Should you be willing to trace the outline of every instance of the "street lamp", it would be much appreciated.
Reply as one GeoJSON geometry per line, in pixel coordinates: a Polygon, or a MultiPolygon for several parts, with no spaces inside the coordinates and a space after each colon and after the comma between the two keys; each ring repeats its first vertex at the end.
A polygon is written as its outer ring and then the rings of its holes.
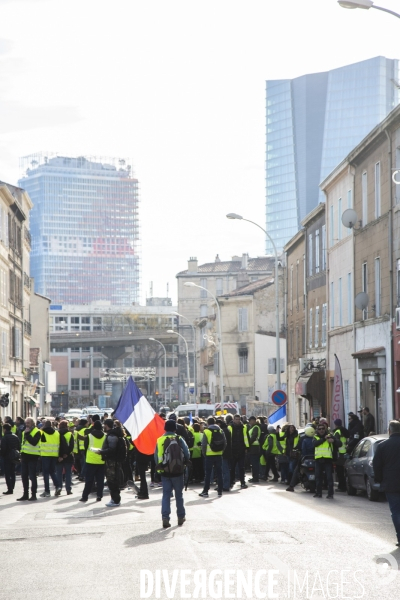
{"type": "Polygon", "coordinates": [[[223,360],[222,337],[222,330],[221,317],[220,306],[218,301],[216,297],[206,288],[202,286],[198,285],[193,282],[185,282],[183,286],[190,287],[195,287],[206,291],[214,300],[216,302],[218,314],[219,340],[219,360],[220,376],[221,398],[220,405],[221,415],[223,415],[224,397],[224,392],[223,369],[223,360]]]}
{"type": "Polygon", "coordinates": [[[280,343],[279,306],[279,290],[278,267],[278,257],[276,247],[274,242],[268,232],[262,227],[256,223],[250,220],[243,218],[242,216],[235,213],[230,213],[225,216],[229,219],[233,219],[242,220],[249,222],[253,224],[259,228],[265,233],[272,245],[274,250],[275,256],[275,290],[276,312],[276,363],[277,385],[277,389],[281,390],[281,378],[280,355],[280,343]]]}
{"type": "Polygon", "coordinates": [[[155,340],[157,339],[150,337],[152,338],[147,338],[150,340],[148,341],[153,341],[161,345],[164,350],[164,388],[165,400],[166,402],[167,384],[166,365],[166,355],[167,355],[165,346],[158,340],[155,340]]]}
{"type": "Polygon", "coordinates": [[[184,340],[186,348],[187,366],[187,377],[188,381],[187,390],[187,400],[189,404],[189,392],[190,382],[189,361],[189,355],[187,342],[183,335],[180,334],[180,333],[173,330],[167,330],[167,333],[178,335],[180,337],[184,340]]]}
{"type": "Polygon", "coordinates": [[[388,13],[400,18],[400,14],[383,7],[375,6],[372,0],[338,0],[338,3],[341,7],[349,9],[358,9],[356,8],[364,9],[368,9],[372,8],[380,10],[388,13]]]}
{"type": "Polygon", "coordinates": [[[196,340],[196,334],[195,329],[193,325],[188,318],[181,314],[175,311],[174,310],[171,314],[178,316],[184,319],[188,322],[192,329],[193,333],[193,338],[194,360],[194,367],[193,365],[194,374],[193,372],[194,378],[194,397],[196,401],[197,395],[197,370],[196,359],[197,355],[196,340]]]}

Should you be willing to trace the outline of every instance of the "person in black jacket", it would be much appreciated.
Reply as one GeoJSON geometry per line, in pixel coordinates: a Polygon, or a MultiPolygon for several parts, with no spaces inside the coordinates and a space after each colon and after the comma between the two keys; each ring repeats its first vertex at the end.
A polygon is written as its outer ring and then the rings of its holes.
{"type": "Polygon", "coordinates": [[[389,426],[389,439],[381,442],[377,446],[373,460],[374,479],[376,483],[380,483],[380,490],[385,492],[391,512],[391,515],[397,536],[397,546],[400,546],[400,423],[397,421],[390,421],[389,426]]]}
{"type": "Polygon", "coordinates": [[[119,506],[121,501],[120,491],[124,484],[124,477],[120,459],[119,461],[118,451],[119,439],[124,437],[120,427],[114,427],[114,423],[113,419],[109,418],[104,420],[104,431],[107,435],[102,448],[99,452],[105,460],[106,465],[105,469],[107,485],[111,496],[111,501],[106,505],[110,507],[119,506]]]}
{"type": "Polygon", "coordinates": [[[365,407],[362,412],[364,416],[364,428],[365,436],[368,436],[375,432],[375,419],[373,415],[370,412],[368,407],[365,407]]]}
{"type": "Polygon", "coordinates": [[[68,428],[68,423],[65,419],[59,422],[60,446],[58,462],[56,468],[57,476],[61,489],[63,485],[63,479],[62,475],[64,469],[65,475],[65,484],[67,495],[71,495],[72,491],[71,487],[72,483],[72,468],[74,460],[73,456],[74,442],[74,437],[68,428]]]}
{"type": "Polygon", "coordinates": [[[185,441],[187,445],[189,441],[188,439],[187,430],[182,422],[180,422],[180,418],[178,421],[175,413],[171,413],[173,414],[169,415],[169,420],[171,420],[175,421],[176,425],[176,434],[184,439],[184,441],[185,441]]]}
{"type": "Polygon", "coordinates": [[[242,423],[240,415],[236,414],[234,416],[232,424],[228,426],[230,429],[232,437],[232,452],[231,475],[231,488],[234,484],[236,475],[236,465],[238,465],[241,488],[245,490],[248,486],[245,482],[245,457],[247,448],[249,447],[246,426],[242,423]]]}
{"type": "Polygon", "coordinates": [[[358,416],[353,413],[349,413],[348,418],[349,416],[349,425],[348,429],[349,435],[347,446],[347,451],[350,455],[353,450],[357,445],[361,439],[365,438],[364,432],[364,428],[358,416]]]}
{"type": "Polygon", "coordinates": [[[16,501],[24,501],[28,500],[32,501],[36,501],[37,489],[37,482],[38,462],[40,459],[40,452],[41,430],[36,427],[34,420],[30,417],[28,417],[25,422],[25,428],[22,435],[21,460],[21,475],[23,487],[23,495],[16,501]],[[29,497],[29,481],[31,481],[31,497],[29,497]]]}
{"type": "Polygon", "coordinates": [[[222,456],[223,460],[222,468],[223,484],[223,492],[230,492],[230,475],[232,456],[232,443],[231,432],[227,424],[223,418],[221,418],[216,420],[216,424],[220,426],[225,436],[226,440],[226,446],[222,456]]]}
{"type": "Polygon", "coordinates": [[[7,495],[13,494],[15,485],[15,464],[12,459],[12,454],[14,450],[20,451],[20,442],[17,435],[11,432],[11,426],[8,422],[3,425],[3,437],[1,441],[1,455],[3,458],[4,464],[5,478],[7,487],[7,491],[2,494],[7,495]]]}

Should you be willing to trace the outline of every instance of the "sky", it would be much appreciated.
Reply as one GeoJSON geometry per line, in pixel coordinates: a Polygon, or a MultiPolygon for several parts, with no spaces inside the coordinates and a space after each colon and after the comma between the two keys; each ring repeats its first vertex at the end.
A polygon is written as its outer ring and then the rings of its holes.
{"type": "MultiPolygon", "coordinates": [[[[343,10],[335,0],[184,0],[0,0],[0,180],[15,184],[21,174],[19,157],[38,152],[98,156],[130,157],[140,188],[142,303],[148,295],[153,281],[153,296],[166,296],[168,283],[170,296],[177,301],[176,273],[187,268],[187,260],[194,255],[200,264],[214,260],[217,253],[223,261],[246,252],[251,256],[263,256],[265,249],[264,233],[249,223],[226,220],[226,213],[235,212],[265,227],[265,80],[291,78],[307,73],[327,70],[376,56],[400,58],[400,20],[378,10],[343,10]]],[[[400,0],[379,0],[379,5],[400,12],[400,0]]]]}

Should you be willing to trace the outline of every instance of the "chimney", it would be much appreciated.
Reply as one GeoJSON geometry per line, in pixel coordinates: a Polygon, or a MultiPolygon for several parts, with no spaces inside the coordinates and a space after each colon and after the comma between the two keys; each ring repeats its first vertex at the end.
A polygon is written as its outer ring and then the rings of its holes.
{"type": "Polygon", "coordinates": [[[188,262],[188,272],[195,273],[199,272],[198,271],[198,261],[196,257],[190,257],[189,261],[188,262]]]}
{"type": "Polygon", "coordinates": [[[243,253],[241,261],[241,269],[246,270],[247,270],[248,266],[248,255],[247,253],[243,253]]]}
{"type": "Polygon", "coordinates": [[[218,253],[215,258],[215,262],[217,263],[221,262],[221,258],[220,260],[219,255],[218,253]]]}

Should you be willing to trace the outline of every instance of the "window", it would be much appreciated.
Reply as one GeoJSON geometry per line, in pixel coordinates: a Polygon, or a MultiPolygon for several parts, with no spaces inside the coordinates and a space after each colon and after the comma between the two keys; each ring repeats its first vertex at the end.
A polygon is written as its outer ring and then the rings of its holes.
{"type": "Polygon", "coordinates": [[[291,265],[290,272],[290,304],[291,310],[293,313],[293,265],[291,265]]]}
{"type": "Polygon", "coordinates": [[[368,208],[367,187],[367,174],[365,171],[362,175],[362,226],[364,227],[368,222],[368,208]]]}
{"type": "Polygon", "coordinates": [[[309,310],[309,348],[312,348],[313,328],[313,310],[311,307],[309,310]]]}
{"type": "Polygon", "coordinates": [[[71,390],[74,391],[79,391],[80,389],[80,379],[78,378],[72,378],[71,381],[71,390]]]}
{"type": "Polygon", "coordinates": [[[327,305],[326,303],[322,305],[321,334],[321,344],[324,348],[326,346],[327,332],[327,305]]]}
{"type": "Polygon", "coordinates": [[[348,324],[352,324],[352,277],[351,273],[348,273],[347,278],[347,308],[348,324]]]}
{"type": "Polygon", "coordinates": [[[309,267],[308,272],[309,272],[309,276],[312,276],[313,272],[313,236],[311,232],[308,237],[308,253],[309,251],[308,259],[308,263],[309,267]]]}
{"type": "Polygon", "coordinates": [[[381,315],[381,276],[380,261],[379,257],[375,259],[375,316],[378,317],[381,315]]]}
{"type": "Polygon", "coordinates": [[[331,205],[330,210],[330,244],[329,242],[330,247],[333,246],[334,242],[334,209],[333,205],[331,205]]]}
{"type": "Polygon", "coordinates": [[[217,376],[219,376],[219,353],[215,351],[213,359],[214,365],[214,374],[217,376]]]}
{"type": "Polygon", "coordinates": [[[93,362],[93,368],[102,368],[102,359],[94,359],[93,362]]]}
{"type": "Polygon", "coordinates": [[[21,329],[17,327],[13,327],[13,340],[12,356],[15,358],[21,358],[21,337],[22,331],[21,329]]]}
{"type": "Polygon", "coordinates": [[[319,274],[320,260],[320,234],[319,230],[316,230],[315,235],[315,272],[319,274]]]}
{"type": "Polygon", "coordinates": [[[80,330],[80,317],[71,317],[71,330],[76,331],[80,330]]]}
{"type": "Polygon", "coordinates": [[[200,296],[202,298],[206,298],[207,296],[207,290],[206,292],[207,287],[207,279],[201,279],[200,282],[200,286],[204,288],[206,288],[204,291],[202,288],[200,296]]]}
{"type": "Polygon", "coordinates": [[[240,350],[239,348],[239,372],[240,374],[244,374],[248,373],[248,349],[241,348],[240,350]]]}
{"type": "Polygon", "coordinates": [[[342,214],[342,198],[339,198],[338,203],[338,240],[341,240],[342,238],[342,224],[341,220],[342,214]]]}
{"type": "Polygon", "coordinates": [[[1,366],[3,367],[7,367],[8,363],[7,342],[7,332],[2,330],[1,335],[1,366]]]}
{"type": "MultiPolygon", "coordinates": [[[[275,374],[277,373],[276,368],[276,358],[270,358],[272,359],[268,359],[268,374],[275,374]]],[[[280,361],[281,369],[281,373],[285,371],[285,359],[281,358],[280,361]]]]}
{"type": "Polygon", "coordinates": [[[94,390],[100,390],[102,389],[102,385],[99,378],[94,378],[93,381],[93,386],[94,390]]]}
{"type": "Polygon", "coordinates": [[[71,363],[71,368],[80,368],[80,360],[78,359],[72,359],[70,365],[71,363]]]}
{"type": "Polygon", "coordinates": [[[338,318],[338,325],[341,326],[343,325],[342,310],[342,278],[339,278],[338,285],[338,313],[339,311],[338,318]]]}
{"type": "Polygon", "coordinates": [[[216,283],[216,295],[218,296],[223,294],[223,279],[221,278],[217,278],[216,283]]]}
{"type": "Polygon", "coordinates": [[[239,308],[238,311],[238,319],[239,323],[238,326],[238,330],[243,332],[248,330],[248,329],[247,308],[239,308]]]}
{"type": "Polygon", "coordinates": [[[379,162],[375,164],[375,218],[379,218],[381,215],[381,199],[380,166],[380,162],[379,162]]]}
{"type": "Polygon", "coordinates": [[[322,234],[321,232],[322,239],[322,247],[321,266],[321,270],[324,271],[326,270],[326,225],[322,225],[322,234]]]}
{"type": "Polygon", "coordinates": [[[361,449],[359,454],[359,458],[362,458],[367,456],[368,452],[370,449],[372,444],[371,440],[366,439],[361,449]]]}
{"type": "Polygon", "coordinates": [[[318,305],[315,309],[315,327],[314,344],[315,348],[318,348],[319,346],[319,307],[318,305]]]}
{"type": "Polygon", "coordinates": [[[93,331],[100,331],[102,328],[102,317],[93,317],[93,331]]]}
{"type": "Polygon", "coordinates": [[[90,317],[82,317],[81,320],[82,325],[81,329],[83,330],[90,331],[90,317]]]}
{"type": "Polygon", "coordinates": [[[89,390],[89,378],[82,378],[81,383],[82,381],[82,391],[86,391],[89,390]]]}
{"type": "Polygon", "coordinates": [[[330,325],[333,330],[335,321],[334,316],[334,282],[331,282],[330,287],[330,296],[329,300],[330,304],[330,325]]]}
{"type": "MultiPolygon", "coordinates": [[[[362,289],[366,294],[368,291],[368,276],[367,263],[363,263],[362,266],[362,289]]],[[[368,318],[368,310],[367,308],[362,311],[363,313],[363,317],[362,317],[364,320],[368,318]]]]}
{"type": "Polygon", "coordinates": [[[207,317],[208,310],[207,308],[207,304],[204,304],[200,305],[200,316],[203,317],[207,317]]]}

